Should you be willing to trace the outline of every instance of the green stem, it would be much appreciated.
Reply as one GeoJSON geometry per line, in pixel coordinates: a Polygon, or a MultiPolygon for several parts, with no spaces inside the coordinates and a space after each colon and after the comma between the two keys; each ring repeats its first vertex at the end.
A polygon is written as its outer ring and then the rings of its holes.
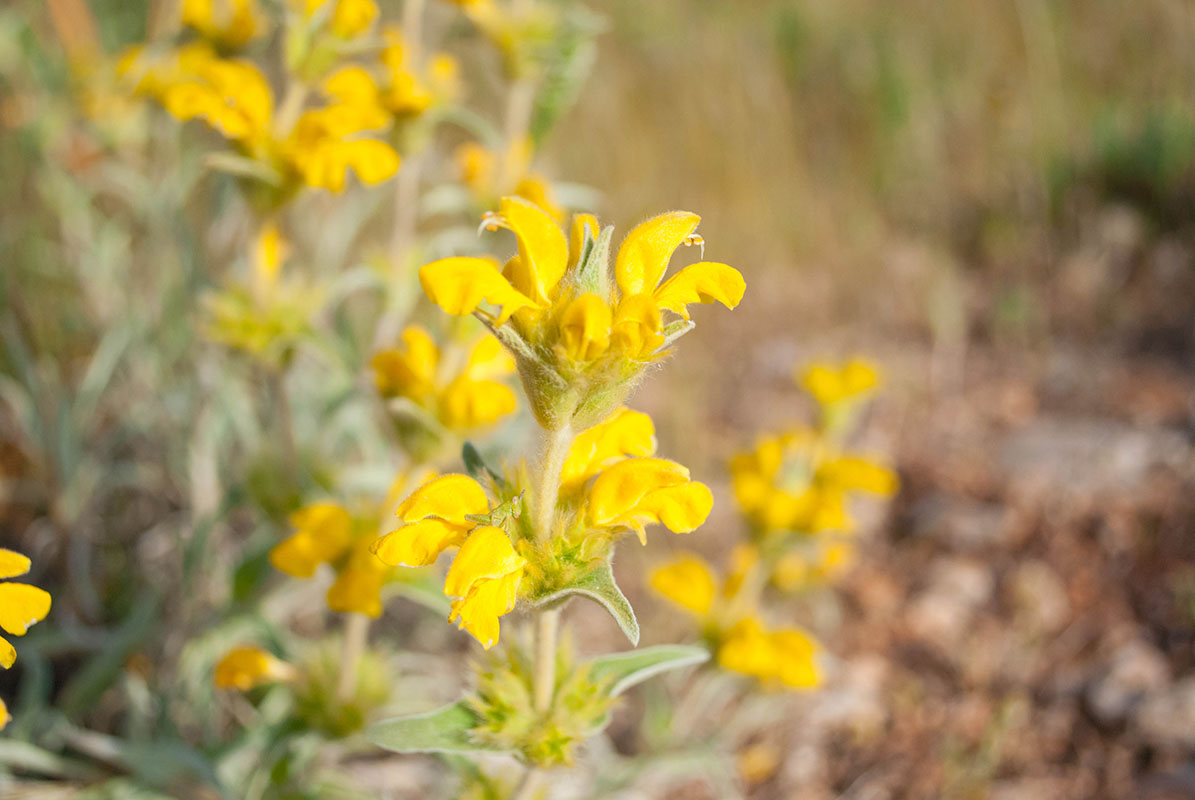
{"type": "Polygon", "coordinates": [[[556,655],[560,613],[560,608],[540,612],[537,621],[534,684],[534,708],[541,713],[549,711],[553,701],[556,678],[556,655]]]}
{"type": "Polygon", "coordinates": [[[545,542],[551,537],[559,493],[561,472],[573,438],[571,429],[567,424],[556,430],[543,430],[544,441],[541,453],[534,498],[534,531],[538,541],[545,542]]]}
{"type": "Polygon", "coordinates": [[[342,702],[350,700],[357,686],[357,676],[359,665],[367,643],[370,618],[362,614],[348,613],[344,620],[344,637],[339,679],[337,687],[337,697],[342,702]]]}

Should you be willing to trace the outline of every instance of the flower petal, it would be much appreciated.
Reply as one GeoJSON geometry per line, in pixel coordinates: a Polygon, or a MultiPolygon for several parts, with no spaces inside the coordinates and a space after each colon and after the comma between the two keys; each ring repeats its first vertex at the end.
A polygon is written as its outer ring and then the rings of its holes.
{"type": "Polygon", "coordinates": [[[629,233],[620,245],[615,264],[615,274],[618,285],[624,295],[629,295],[653,292],[659,283],[675,250],[693,233],[700,221],[700,216],[688,212],[676,211],[659,215],[640,224],[629,233]]]}
{"type": "Polygon", "coordinates": [[[594,481],[589,493],[588,510],[592,524],[601,527],[625,526],[634,529],[643,541],[645,524],[660,523],[677,533],[691,532],[703,523],[712,509],[713,497],[707,486],[689,480],[689,470],[676,462],[655,458],[635,458],[619,462],[602,472],[594,481]]]}
{"type": "Polygon", "coordinates": [[[7,726],[11,718],[6,705],[2,698],[0,698],[0,732],[7,726]]]}
{"type": "Polygon", "coordinates": [[[524,570],[520,566],[517,570],[494,579],[482,579],[472,585],[468,595],[452,603],[450,621],[459,620],[459,624],[482,644],[483,648],[488,649],[498,641],[500,629],[499,617],[513,609],[517,600],[517,591],[524,570]]]}
{"type": "Polygon", "coordinates": [[[297,531],[270,551],[269,558],[271,564],[284,573],[301,578],[310,578],[320,564],[332,561],[344,552],[351,540],[353,524],[351,516],[347,510],[333,503],[316,503],[300,509],[291,516],[290,523],[297,531]]]}
{"type": "Polygon", "coordinates": [[[611,345],[629,358],[635,359],[646,358],[655,352],[664,342],[664,337],[659,332],[661,325],[661,315],[654,298],[648,294],[635,294],[623,297],[614,315],[611,331],[611,345]]]}
{"type": "Polygon", "coordinates": [[[224,655],[215,668],[214,683],[219,688],[246,691],[263,684],[291,679],[294,675],[294,668],[259,647],[247,646],[235,648],[224,655]]]}
{"type": "Polygon", "coordinates": [[[399,518],[405,522],[413,522],[430,517],[438,518],[466,530],[472,528],[474,524],[465,518],[469,515],[479,515],[489,512],[489,504],[484,489],[474,480],[466,475],[450,473],[431,480],[414,491],[398,508],[396,512],[399,518]]]}
{"type": "Polygon", "coordinates": [[[470,351],[462,375],[471,380],[485,380],[513,374],[516,368],[516,363],[514,359],[497,338],[490,335],[485,335],[479,339],[470,351]]]}
{"type": "Polygon", "coordinates": [[[10,668],[15,663],[16,657],[16,651],[12,644],[4,637],[0,636],[0,667],[6,669],[10,668]]]}
{"type": "Polygon", "coordinates": [[[350,566],[339,573],[335,582],[328,589],[326,599],[329,607],[332,611],[340,613],[358,613],[375,619],[381,616],[382,610],[380,594],[385,574],[378,570],[354,566],[350,566]]]}
{"type": "Polygon", "coordinates": [[[680,314],[685,320],[689,319],[686,304],[718,302],[731,309],[735,308],[742,299],[745,289],[745,282],[741,273],[726,264],[702,261],[688,266],[665,282],[654,294],[658,307],[680,314]]]}
{"type": "Polygon", "coordinates": [[[450,429],[463,431],[491,425],[502,417],[514,412],[517,407],[516,395],[511,388],[497,381],[476,381],[460,377],[447,386],[441,394],[439,404],[441,421],[450,429]]]}
{"type": "Polygon", "coordinates": [[[624,408],[617,411],[604,421],[588,429],[577,436],[570,447],[561,475],[562,488],[567,491],[576,487],[612,463],[628,456],[647,456],[652,454],[656,447],[654,424],[647,414],[624,408]]]}
{"type": "Polygon", "coordinates": [[[516,552],[504,529],[492,526],[482,526],[472,531],[459,550],[446,576],[444,590],[445,594],[452,597],[465,597],[474,583],[486,579],[494,579],[517,571],[521,572],[526,560],[516,552]]]}
{"type": "Polygon", "coordinates": [[[27,584],[10,582],[0,584],[0,628],[13,635],[24,635],[30,626],[43,619],[49,612],[51,605],[51,596],[44,589],[27,584]]]}
{"type": "Polygon", "coordinates": [[[380,561],[391,566],[416,567],[433,564],[441,553],[447,548],[461,544],[467,535],[467,530],[459,526],[434,517],[430,517],[404,526],[377,539],[372,545],[372,551],[380,561]]]}
{"type": "Polygon", "coordinates": [[[590,361],[602,355],[609,348],[611,326],[613,321],[613,316],[609,305],[596,294],[584,293],[574,298],[562,312],[559,322],[559,329],[561,342],[569,359],[576,361],[590,361]]]}
{"type": "Polygon", "coordinates": [[[659,593],[686,610],[700,617],[706,617],[711,609],[716,591],[715,578],[708,564],[704,560],[692,555],[687,555],[654,570],[650,576],[650,585],[659,593]]]}
{"type": "Polygon", "coordinates": [[[839,366],[831,364],[815,363],[798,372],[797,377],[798,383],[813,396],[819,404],[828,405],[863,396],[873,390],[878,384],[880,379],[879,368],[867,360],[855,358],[839,366]]]}
{"type": "Polygon", "coordinates": [[[501,307],[498,324],[504,323],[516,310],[537,305],[532,300],[512,286],[492,260],[472,257],[451,257],[424,265],[419,272],[420,281],[428,297],[445,312],[459,317],[473,313],[484,301],[501,307]]]}
{"type": "Polygon", "coordinates": [[[598,220],[594,215],[586,213],[573,214],[570,229],[568,270],[574,269],[580,259],[581,251],[587,230],[592,239],[596,240],[600,234],[600,228],[598,220]]]}
{"type": "Polygon", "coordinates": [[[516,279],[513,283],[523,294],[542,304],[548,303],[567,266],[569,252],[567,239],[551,215],[535,204],[519,196],[507,196],[500,199],[499,213],[517,237],[520,267],[515,273],[516,279]]]}
{"type": "Polygon", "coordinates": [[[28,572],[31,566],[31,560],[22,554],[4,548],[0,548],[0,579],[5,579],[19,576],[28,572]]]}

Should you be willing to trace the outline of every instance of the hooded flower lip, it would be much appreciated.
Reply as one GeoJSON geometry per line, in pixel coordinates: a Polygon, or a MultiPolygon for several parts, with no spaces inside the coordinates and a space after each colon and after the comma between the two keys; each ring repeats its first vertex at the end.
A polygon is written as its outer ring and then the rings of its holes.
{"type": "Polygon", "coordinates": [[[413,567],[432,565],[444,550],[462,544],[469,534],[478,525],[468,517],[486,514],[490,509],[489,500],[482,486],[468,476],[457,474],[448,474],[432,480],[415,490],[398,508],[396,513],[404,526],[377,539],[372,546],[374,554],[385,563],[396,566],[413,567]]]}
{"type": "Polygon", "coordinates": [[[776,683],[787,688],[798,689],[815,687],[823,681],[815,660],[820,648],[808,634],[797,629],[766,630],[757,619],[749,616],[732,627],[718,648],[717,661],[723,668],[755,677],[766,683],[776,683]]]}
{"type": "Polygon", "coordinates": [[[516,550],[507,532],[502,528],[477,521],[490,515],[491,505],[483,487],[467,475],[449,474],[433,480],[416,489],[399,507],[397,513],[404,526],[374,541],[373,551],[382,562],[397,566],[422,566],[432,564],[445,549],[460,547],[445,578],[444,593],[453,600],[450,620],[456,621],[487,649],[497,642],[499,635],[499,618],[515,607],[526,561],[516,550]]]}
{"type": "Polygon", "coordinates": [[[483,526],[474,530],[462,545],[447,574],[444,588],[445,594],[454,597],[450,620],[457,621],[488,650],[499,638],[499,617],[514,608],[526,560],[517,554],[507,534],[503,529],[492,526],[483,526]]]}
{"type": "MultiPolygon", "coordinates": [[[[652,354],[643,343],[662,344],[641,332],[618,331],[619,324],[645,326],[651,334],[660,331],[660,311],[668,311],[688,318],[687,305],[717,301],[731,309],[740,302],[745,285],[739,272],[724,264],[704,261],[688,266],[660,285],[671,256],[680,245],[701,240],[693,234],[700,218],[688,212],[670,212],[642,223],[629,233],[618,250],[614,268],[617,290],[600,280],[588,291],[575,291],[582,255],[578,250],[585,238],[576,236],[594,221],[591,215],[578,215],[574,220],[573,246],[550,214],[522,197],[502,197],[497,214],[487,215],[485,227],[508,229],[515,234],[518,252],[499,274],[493,259],[456,257],[433,262],[420,269],[420,280],[429,297],[447,313],[461,315],[476,313],[485,302],[501,307],[492,324],[499,327],[514,315],[518,332],[529,342],[551,344],[563,338],[566,353],[581,360],[597,358],[612,344],[631,357],[640,360],[652,354]]],[[[592,269],[601,275],[608,267],[599,263],[592,269]]]]}
{"type": "Polygon", "coordinates": [[[232,649],[224,655],[215,668],[214,683],[218,688],[247,691],[263,684],[292,680],[295,675],[294,667],[280,660],[264,649],[254,646],[243,646],[232,649]]]}
{"type": "Polygon", "coordinates": [[[586,506],[590,523],[597,527],[625,527],[635,531],[641,542],[646,543],[645,526],[658,522],[676,533],[689,533],[702,525],[712,509],[713,495],[707,486],[689,479],[689,471],[680,464],[661,458],[632,458],[617,463],[599,473],[590,489],[586,506]]]}
{"type": "MultiPolygon", "coordinates": [[[[28,584],[11,581],[0,583],[0,629],[13,636],[24,636],[32,625],[45,618],[51,608],[51,596],[45,590],[28,584]]],[[[18,577],[27,573],[31,566],[30,558],[11,550],[0,548],[0,580],[18,577]]],[[[15,647],[0,635],[0,667],[9,668],[15,663],[16,657],[15,647]]]]}

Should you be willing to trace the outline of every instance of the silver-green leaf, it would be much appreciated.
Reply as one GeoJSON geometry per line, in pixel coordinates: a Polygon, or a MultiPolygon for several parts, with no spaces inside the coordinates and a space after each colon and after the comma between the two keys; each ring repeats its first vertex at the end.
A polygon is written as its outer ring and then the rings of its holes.
{"type": "Polygon", "coordinates": [[[436,710],[425,713],[398,717],[376,723],[366,730],[366,736],[373,743],[387,750],[402,753],[464,753],[485,751],[504,752],[498,748],[473,741],[469,733],[481,723],[480,717],[462,700],[436,710]]]}
{"type": "Polygon", "coordinates": [[[660,673],[702,663],[709,659],[709,651],[700,647],[684,645],[660,645],[597,657],[590,662],[590,679],[595,681],[610,678],[614,681],[608,691],[610,696],[617,696],[634,686],[660,673]]]}
{"type": "Polygon", "coordinates": [[[570,585],[536,601],[535,605],[539,607],[553,607],[573,595],[588,597],[601,605],[610,613],[632,645],[637,645],[640,637],[640,629],[632,606],[615,582],[611,562],[604,562],[592,569],[570,585]]]}

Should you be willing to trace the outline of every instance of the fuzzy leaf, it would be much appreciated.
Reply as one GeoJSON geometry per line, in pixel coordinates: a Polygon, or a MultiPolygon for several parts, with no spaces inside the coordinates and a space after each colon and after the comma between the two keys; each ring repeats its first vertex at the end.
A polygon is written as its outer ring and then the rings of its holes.
{"type": "Polygon", "coordinates": [[[708,651],[701,647],[682,645],[660,645],[625,652],[610,654],[593,659],[590,663],[590,678],[596,682],[606,678],[612,678],[613,682],[609,692],[609,696],[617,696],[647,679],[663,672],[703,663],[710,657],[708,651]]]}
{"type": "Polygon", "coordinates": [[[577,265],[574,283],[579,293],[593,293],[605,298],[608,292],[609,253],[614,230],[613,226],[606,226],[595,240],[591,239],[591,232],[586,227],[585,236],[586,245],[583,249],[583,254],[577,265]]]}
{"type": "Polygon", "coordinates": [[[463,753],[483,751],[504,752],[498,748],[473,741],[470,732],[483,722],[463,700],[436,710],[420,714],[397,717],[374,724],[366,730],[366,736],[373,743],[387,750],[402,753],[463,753]]]}
{"type": "Polygon", "coordinates": [[[640,637],[640,629],[632,606],[615,582],[610,562],[604,562],[584,575],[571,585],[536,600],[535,606],[552,607],[573,595],[585,596],[597,602],[605,608],[615,620],[632,645],[637,645],[640,637]]]}
{"type": "Polygon", "coordinates": [[[491,469],[475,446],[470,442],[466,441],[462,448],[462,459],[467,473],[478,482],[483,482],[487,475],[500,488],[506,485],[502,477],[491,469]]]}

